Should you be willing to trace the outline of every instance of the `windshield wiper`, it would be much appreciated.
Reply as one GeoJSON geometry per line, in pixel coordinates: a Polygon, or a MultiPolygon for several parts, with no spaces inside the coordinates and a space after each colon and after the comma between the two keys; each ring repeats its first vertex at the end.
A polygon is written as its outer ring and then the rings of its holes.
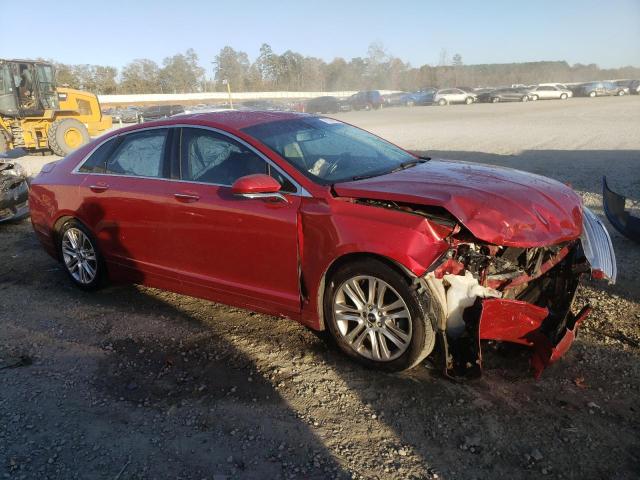
{"type": "Polygon", "coordinates": [[[419,158],[419,159],[402,162],[399,166],[390,171],[390,173],[392,173],[407,169],[415,166],[422,163],[426,163],[427,159],[423,158],[419,158]]]}
{"type": "Polygon", "coordinates": [[[418,157],[418,159],[403,162],[397,167],[389,171],[356,176],[351,178],[351,181],[361,180],[393,173],[413,167],[419,164],[425,163],[430,160],[430,157],[418,157]]]}

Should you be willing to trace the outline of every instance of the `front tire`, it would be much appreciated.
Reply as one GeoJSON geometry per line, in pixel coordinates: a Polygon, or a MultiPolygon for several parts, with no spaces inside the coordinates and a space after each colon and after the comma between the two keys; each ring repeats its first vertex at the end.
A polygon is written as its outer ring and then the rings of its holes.
{"type": "Polygon", "coordinates": [[[59,254],[65,270],[72,281],[78,288],[89,291],[98,289],[102,284],[105,274],[104,261],[98,249],[96,241],[91,232],[81,223],[73,219],[66,222],[62,227],[59,233],[59,254]]]}
{"type": "Polygon", "coordinates": [[[560,97],[561,100],[566,100],[568,97],[569,96],[565,93],[562,93],[560,97]]]}
{"type": "Polygon", "coordinates": [[[596,97],[597,93],[594,91],[593,91],[589,93],[589,97],[593,98],[596,97]]]}
{"type": "Polygon", "coordinates": [[[344,265],[335,272],[327,284],[324,297],[325,324],[340,349],[349,356],[367,367],[387,371],[401,371],[414,367],[427,357],[434,349],[436,337],[434,326],[436,322],[435,303],[405,276],[381,261],[374,259],[367,259],[344,265]]]}
{"type": "Polygon", "coordinates": [[[625,91],[624,90],[620,90],[617,95],[619,96],[623,96],[625,95],[625,91]]]}
{"type": "Polygon", "coordinates": [[[78,148],[86,144],[90,141],[89,133],[86,127],[79,120],[72,118],[62,118],[54,121],[49,128],[47,135],[49,148],[57,155],[64,157],[78,148]]]}
{"type": "Polygon", "coordinates": [[[500,102],[500,98],[498,97],[493,97],[491,100],[492,103],[498,103],[500,102]]]}
{"type": "Polygon", "coordinates": [[[473,102],[474,104],[474,101],[472,97],[467,97],[465,100],[465,104],[468,105],[472,104],[473,102]]]}

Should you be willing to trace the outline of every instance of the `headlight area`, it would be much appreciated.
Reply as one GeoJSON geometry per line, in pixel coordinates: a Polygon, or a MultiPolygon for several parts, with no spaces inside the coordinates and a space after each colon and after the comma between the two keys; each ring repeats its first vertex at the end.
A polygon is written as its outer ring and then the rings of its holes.
{"type": "Polygon", "coordinates": [[[566,352],[575,338],[575,330],[591,310],[587,304],[575,313],[572,308],[580,277],[591,270],[580,241],[576,240],[547,247],[525,248],[497,246],[476,241],[468,232],[461,232],[447,253],[421,280],[426,291],[441,304],[441,314],[437,324],[441,367],[446,377],[471,378],[480,376],[482,367],[481,340],[492,340],[516,343],[533,348],[531,363],[536,378],[540,376],[543,370],[566,352]]]}
{"type": "Polygon", "coordinates": [[[615,254],[609,234],[606,228],[593,212],[587,208],[583,206],[583,231],[580,239],[585,256],[591,266],[592,272],[592,276],[597,279],[607,279],[611,284],[615,283],[617,276],[617,268],[615,254]]]}

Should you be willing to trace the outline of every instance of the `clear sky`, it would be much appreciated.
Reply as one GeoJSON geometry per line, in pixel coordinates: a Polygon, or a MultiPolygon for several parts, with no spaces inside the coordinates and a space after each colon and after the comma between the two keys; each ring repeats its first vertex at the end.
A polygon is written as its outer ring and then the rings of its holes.
{"type": "Polygon", "coordinates": [[[28,1],[0,0],[0,29],[4,41],[0,43],[0,58],[48,58],[70,64],[89,63],[120,67],[135,58],[149,58],[160,63],[165,57],[194,47],[208,73],[216,53],[226,45],[246,52],[253,61],[262,43],[269,43],[277,54],[289,49],[329,61],[338,56],[346,58],[365,56],[370,42],[381,42],[388,52],[416,66],[438,63],[441,50],[446,48],[449,58],[460,52],[465,64],[553,60],[565,60],[571,63],[597,63],[600,67],[640,66],[640,0],[603,0],[455,1],[399,0],[392,1],[332,0],[265,1],[143,0],[28,1]]]}

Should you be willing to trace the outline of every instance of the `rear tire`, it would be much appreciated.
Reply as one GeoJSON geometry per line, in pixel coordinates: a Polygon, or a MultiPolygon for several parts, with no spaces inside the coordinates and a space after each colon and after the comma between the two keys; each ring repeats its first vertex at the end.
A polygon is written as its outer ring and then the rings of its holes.
{"type": "Polygon", "coordinates": [[[448,103],[446,99],[441,99],[438,101],[438,105],[441,106],[446,106],[448,103]]]}
{"type": "Polygon", "coordinates": [[[531,100],[534,101],[536,101],[540,98],[536,95],[532,95],[534,96],[531,96],[531,100]]]}
{"type": "Polygon", "coordinates": [[[326,325],[338,347],[347,355],[367,367],[385,371],[402,371],[416,366],[433,351],[436,339],[435,326],[440,306],[406,276],[377,259],[366,259],[343,265],[332,276],[327,283],[323,305],[326,325]],[[347,291],[354,292],[356,298],[365,300],[358,305],[347,291]],[[353,288],[355,281],[358,285],[364,298],[353,288]],[[374,287],[370,289],[372,279],[374,287]]]}
{"type": "Polygon", "coordinates": [[[589,97],[593,98],[596,97],[597,93],[594,91],[593,91],[589,93],[589,97]]]}
{"type": "Polygon", "coordinates": [[[625,95],[625,91],[624,90],[620,90],[617,95],[619,96],[623,96],[625,95]]]}
{"type": "Polygon", "coordinates": [[[49,128],[47,135],[48,137],[48,144],[51,150],[57,155],[64,157],[78,148],[86,144],[90,141],[89,133],[86,127],[79,120],[72,118],[62,118],[54,121],[49,128]]]}
{"type": "Polygon", "coordinates": [[[498,103],[500,102],[500,98],[498,97],[493,97],[491,100],[492,103],[498,103]]]}
{"type": "Polygon", "coordinates": [[[101,287],[106,276],[106,270],[103,258],[99,250],[94,235],[80,222],[72,218],[64,223],[58,234],[58,247],[59,255],[66,273],[75,285],[82,290],[92,291],[101,287]]]}
{"type": "Polygon", "coordinates": [[[525,97],[524,95],[521,99],[521,102],[527,102],[529,101],[529,97],[525,95],[525,97]]]}

